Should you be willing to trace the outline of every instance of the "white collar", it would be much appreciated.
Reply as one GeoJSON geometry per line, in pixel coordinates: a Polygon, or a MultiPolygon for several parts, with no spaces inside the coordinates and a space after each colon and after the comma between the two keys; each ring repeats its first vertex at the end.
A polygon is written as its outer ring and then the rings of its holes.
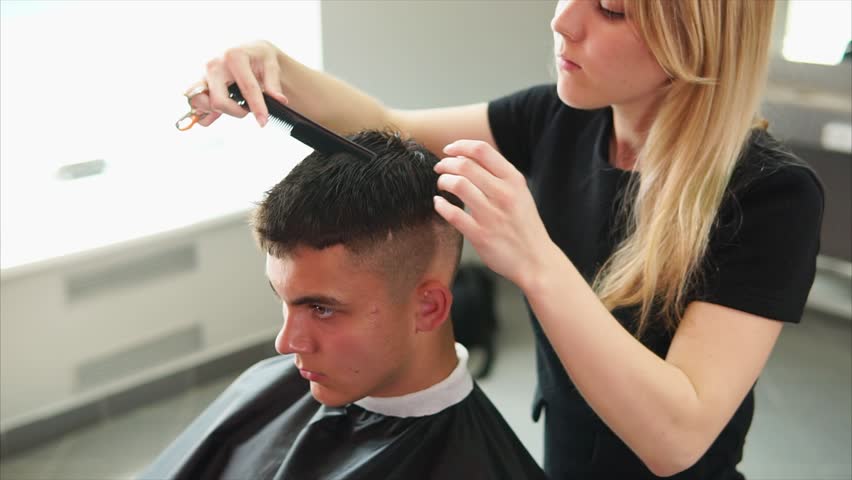
{"type": "Polygon", "coordinates": [[[473,390],[473,380],[467,368],[468,353],[465,347],[459,343],[455,343],[455,349],[458,360],[458,364],[447,378],[423,390],[396,397],[365,397],[353,403],[366,410],[388,416],[401,417],[421,417],[435,414],[463,400],[473,390]]]}

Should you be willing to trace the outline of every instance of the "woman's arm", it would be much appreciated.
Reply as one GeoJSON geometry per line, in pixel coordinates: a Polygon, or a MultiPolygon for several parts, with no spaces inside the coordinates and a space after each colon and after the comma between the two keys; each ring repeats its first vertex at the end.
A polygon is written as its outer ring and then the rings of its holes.
{"type": "Polygon", "coordinates": [[[675,335],[666,358],[662,359],[630,335],[606,309],[579,273],[557,248],[531,278],[536,279],[522,287],[538,319],[567,372],[586,400],[603,420],[657,476],[669,476],[689,468],[704,454],[730,419],[758,378],[781,331],[782,323],[710,303],[696,302],[689,305],[675,335]]]}
{"type": "Polygon", "coordinates": [[[689,306],[675,335],[666,359],[659,358],[619,324],[566,256],[548,237],[523,176],[493,148],[482,142],[462,140],[446,147],[445,153],[451,156],[438,163],[439,187],[459,196],[470,210],[470,214],[436,197],[436,210],[465,235],[488,266],[520,286],[568,374],[593,409],[656,475],[668,476],[688,468],[703,455],[732,416],[759,375],[780,332],[782,323],[700,301],[689,306]]]}
{"type": "Polygon", "coordinates": [[[223,113],[239,117],[245,116],[246,112],[228,97],[227,86],[236,82],[258,120],[264,126],[267,113],[261,92],[265,91],[311,119],[341,134],[353,133],[363,129],[380,129],[390,127],[413,137],[432,151],[438,153],[445,144],[459,138],[471,138],[494,144],[487,117],[487,104],[483,103],[457,107],[407,111],[390,109],[374,98],[352,86],[328,74],[310,68],[298,62],[268,42],[261,41],[252,44],[230,49],[222,56],[207,63],[207,74],[204,80],[210,93],[193,96],[193,106],[199,110],[215,112],[198,122],[204,126],[209,126],[223,113]]]}

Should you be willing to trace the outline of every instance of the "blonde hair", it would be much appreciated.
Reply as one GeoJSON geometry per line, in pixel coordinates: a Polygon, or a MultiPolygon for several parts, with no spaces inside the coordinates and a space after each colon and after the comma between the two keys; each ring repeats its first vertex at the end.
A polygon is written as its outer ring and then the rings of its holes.
{"type": "Polygon", "coordinates": [[[767,127],[757,113],[766,79],[774,5],[774,0],[626,0],[625,5],[627,16],[671,80],[643,147],[638,153],[636,164],[640,173],[631,180],[622,213],[626,221],[625,236],[595,278],[593,287],[604,304],[610,309],[639,305],[635,336],[640,337],[650,325],[652,310],[659,312],[664,327],[673,331],[683,314],[686,297],[700,277],[700,265],[706,251],[711,230],[729,181],[753,129],[767,127]]]}

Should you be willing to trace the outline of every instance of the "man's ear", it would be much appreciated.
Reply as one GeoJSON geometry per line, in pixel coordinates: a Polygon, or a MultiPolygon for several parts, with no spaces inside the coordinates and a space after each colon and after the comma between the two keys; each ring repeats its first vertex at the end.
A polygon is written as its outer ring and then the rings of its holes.
{"type": "Polygon", "coordinates": [[[428,332],[436,330],[439,327],[449,318],[452,301],[452,293],[446,285],[437,280],[427,280],[420,284],[417,288],[415,293],[417,306],[415,327],[417,332],[428,332]]]}

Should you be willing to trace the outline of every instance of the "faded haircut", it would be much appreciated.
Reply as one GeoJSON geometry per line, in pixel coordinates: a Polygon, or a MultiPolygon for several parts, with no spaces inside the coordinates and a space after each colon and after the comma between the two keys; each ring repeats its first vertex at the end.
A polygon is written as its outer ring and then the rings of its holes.
{"type": "Polygon", "coordinates": [[[293,168],[287,176],[269,191],[253,213],[252,226],[260,249],[277,258],[283,258],[301,246],[319,250],[336,245],[343,245],[353,256],[359,266],[370,268],[386,278],[394,296],[403,294],[413,288],[437,255],[446,255],[453,275],[460,259],[462,244],[461,234],[434,211],[433,196],[440,195],[459,207],[464,206],[457,197],[437,189],[437,174],[432,170],[438,159],[424,147],[393,132],[366,130],[347,138],[377,153],[374,160],[365,160],[346,153],[326,154],[314,151],[293,168]]]}

